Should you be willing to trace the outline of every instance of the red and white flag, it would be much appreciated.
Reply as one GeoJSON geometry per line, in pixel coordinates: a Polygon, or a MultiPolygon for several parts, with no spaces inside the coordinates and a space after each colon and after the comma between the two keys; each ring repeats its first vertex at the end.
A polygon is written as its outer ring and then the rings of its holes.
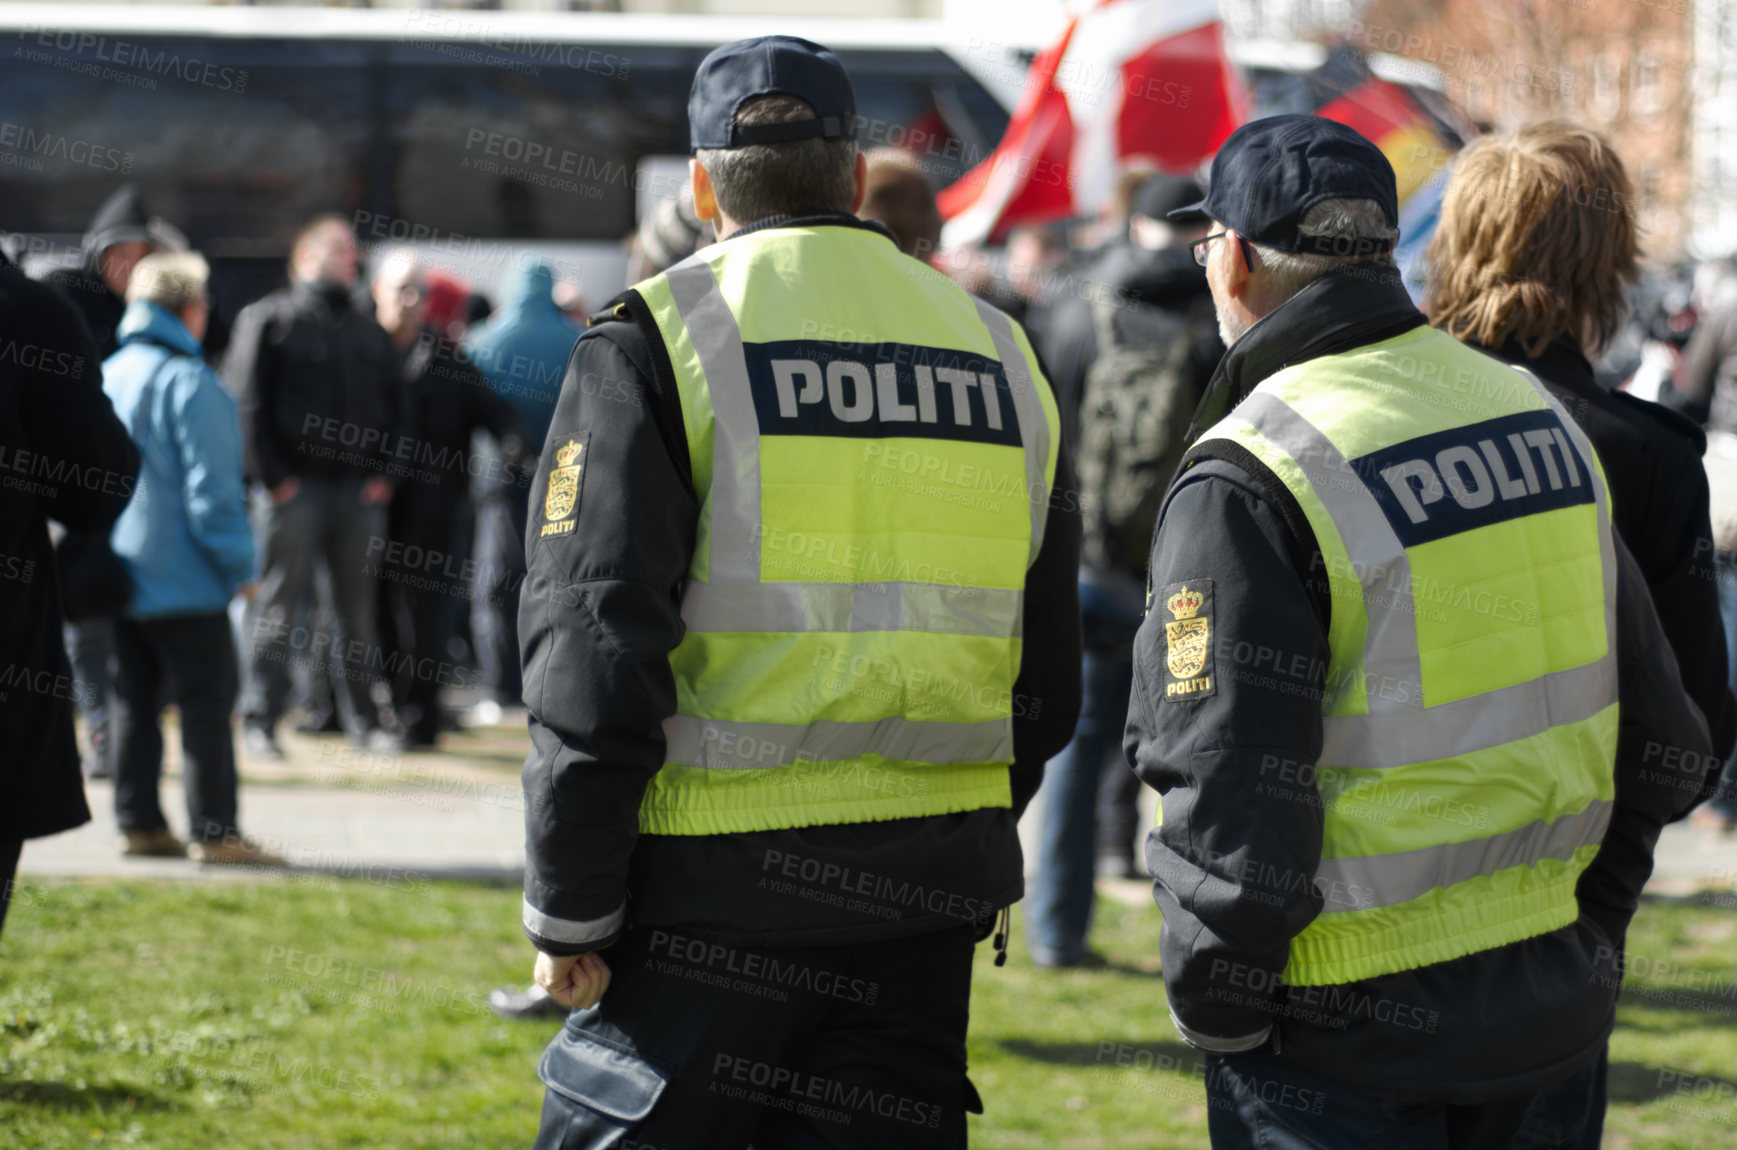
{"type": "Polygon", "coordinates": [[[1010,226],[1085,215],[1100,210],[1111,198],[1118,175],[1127,162],[1140,157],[1174,173],[1187,171],[1211,155],[1244,118],[1246,102],[1240,78],[1225,55],[1223,30],[1215,0],[1100,0],[1093,8],[1072,17],[1059,42],[1034,58],[1023,94],[1001,143],[989,157],[940,193],[944,248],[958,248],[997,238],[1010,226]]]}

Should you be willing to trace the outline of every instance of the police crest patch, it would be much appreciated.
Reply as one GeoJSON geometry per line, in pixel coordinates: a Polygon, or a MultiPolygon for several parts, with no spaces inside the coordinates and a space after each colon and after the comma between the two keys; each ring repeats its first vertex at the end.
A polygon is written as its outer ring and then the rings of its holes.
{"type": "Polygon", "coordinates": [[[1212,580],[1202,579],[1165,586],[1157,597],[1172,617],[1165,621],[1166,669],[1164,699],[1168,701],[1182,701],[1208,697],[1215,693],[1212,662],[1212,580]]]}
{"type": "Polygon", "coordinates": [[[555,450],[555,466],[551,468],[544,500],[544,519],[539,538],[573,533],[576,525],[575,515],[582,486],[584,442],[571,438],[555,450]]]}

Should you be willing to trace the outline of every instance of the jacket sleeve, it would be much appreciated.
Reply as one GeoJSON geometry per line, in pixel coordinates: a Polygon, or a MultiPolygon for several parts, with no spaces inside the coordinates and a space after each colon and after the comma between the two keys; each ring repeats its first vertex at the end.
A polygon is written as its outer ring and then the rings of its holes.
{"type": "Polygon", "coordinates": [[[1051,493],[1043,543],[1026,577],[1020,671],[1015,683],[1013,713],[1014,749],[1011,783],[1014,817],[1019,819],[1040,786],[1046,762],[1062,750],[1072,738],[1082,699],[1082,642],[1079,601],[1078,569],[1082,530],[1078,494],[1066,441],[1059,445],[1055,482],[1051,493]]]}
{"type": "Polygon", "coordinates": [[[629,859],[636,843],[640,798],[665,759],[664,720],[678,709],[669,655],[684,633],[678,608],[697,530],[698,504],[660,432],[647,363],[633,361],[606,332],[627,326],[610,323],[581,339],[573,352],[532,489],[526,544],[528,575],[522,589],[519,622],[532,749],[523,771],[527,833],[523,920],[530,941],[547,954],[575,954],[609,946],[623,929],[629,859]],[[572,504],[546,498],[559,449],[578,443],[580,468],[572,504]]]}
{"type": "Polygon", "coordinates": [[[1620,946],[1652,868],[1654,849],[1664,824],[1686,813],[1698,801],[1707,771],[1719,772],[1703,716],[1686,694],[1641,572],[1625,545],[1618,538],[1618,613],[1616,642],[1619,668],[1619,734],[1615,770],[1615,797],[1611,820],[1596,858],[1578,882],[1577,893],[1582,914],[1598,923],[1616,946],[1620,946]]]}
{"type": "Polygon", "coordinates": [[[1323,903],[1313,884],[1323,842],[1323,814],[1313,769],[1323,740],[1320,695],[1328,659],[1326,626],[1305,586],[1295,538],[1280,514],[1243,471],[1209,460],[1187,471],[1167,498],[1153,547],[1148,612],[1137,634],[1125,751],[1138,776],[1160,793],[1161,821],[1148,836],[1147,859],[1163,921],[1160,944],[1172,1019],[1183,1038],[1203,1050],[1225,1053],[1251,1049],[1265,1040],[1291,940],[1315,918],[1323,903]],[[1182,662],[1192,689],[1170,692],[1166,599],[1180,593],[1182,583],[1204,603],[1192,618],[1205,619],[1204,662],[1197,671],[1182,662]]]}
{"type": "Polygon", "coordinates": [[[1085,380],[1098,348],[1091,301],[1065,297],[1056,307],[1040,338],[1033,337],[1051,380],[1065,437],[1070,446],[1077,446],[1085,380]]]}
{"type": "Polygon", "coordinates": [[[222,369],[223,377],[237,399],[245,477],[271,488],[290,478],[290,470],[282,457],[272,423],[274,412],[276,350],[270,346],[271,307],[262,301],[243,309],[235,321],[222,369]]]}
{"type": "Polygon", "coordinates": [[[105,534],[130,501],[142,459],[102,387],[102,364],[83,318],[56,290],[43,286],[44,306],[36,310],[43,326],[36,335],[42,346],[37,367],[21,370],[21,408],[31,447],[49,466],[48,470],[69,479],[42,485],[39,500],[44,513],[72,531],[105,534]]]}
{"type": "MultiPolygon", "coordinates": [[[[1682,683],[1706,720],[1715,756],[1722,760],[1730,755],[1737,733],[1737,703],[1731,694],[1724,629],[1719,606],[1708,484],[1704,470],[1696,464],[1682,473],[1667,497],[1656,506],[1656,514],[1669,525],[1659,536],[1661,542],[1653,569],[1643,572],[1658,618],[1675,656],[1682,683]]],[[[1718,778],[1714,771],[1701,798],[1709,798],[1718,778]]]]}
{"type": "Polygon", "coordinates": [[[253,577],[255,569],[254,539],[246,512],[245,487],[242,475],[240,435],[235,402],[222,388],[216,377],[201,363],[189,360],[174,383],[174,440],[184,473],[182,496],[194,538],[233,592],[253,577]]]}

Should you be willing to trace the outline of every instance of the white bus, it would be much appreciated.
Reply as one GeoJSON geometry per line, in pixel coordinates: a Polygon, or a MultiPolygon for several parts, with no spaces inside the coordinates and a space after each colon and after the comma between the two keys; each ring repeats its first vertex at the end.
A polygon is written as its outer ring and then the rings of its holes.
{"type": "MultiPolygon", "coordinates": [[[[150,208],[211,258],[219,322],[282,281],[289,239],[312,215],[334,211],[352,220],[367,248],[412,244],[487,294],[527,257],[546,259],[596,306],[625,286],[625,240],[647,204],[685,183],[686,99],[698,61],[720,43],[769,32],[805,36],[837,50],[855,81],[863,146],[903,146],[917,153],[939,189],[990,154],[1004,131],[1036,47],[1017,30],[917,21],[158,5],[0,4],[0,234],[32,270],[78,259],[78,239],[96,208],[124,179],[138,182],[150,208]]],[[[1326,57],[1319,45],[1231,43],[1264,111],[1308,110],[1314,106],[1306,75],[1326,57]]],[[[1438,101],[1415,64],[1391,77],[1438,101]]]]}
{"type": "Polygon", "coordinates": [[[413,243],[487,293],[528,254],[549,259],[598,305],[624,285],[623,239],[635,229],[639,207],[685,180],[686,101],[696,64],[717,44],[772,31],[815,39],[838,51],[856,85],[862,143],[911,146],[943,187],[994,148],[1024,76],[1024,58],[1012,49],[969,42],[937,22],[763,19],[456,11],[0,4],[0,227],[36,266],[75,258],[79,235],[102,200],[127,178],[140,184],[150,210],[181,230],[212,259],[219,310],[228,314],[281,281],[289,238],[307,218],[332,210],[352,219],[365,246],[413,243]]]}

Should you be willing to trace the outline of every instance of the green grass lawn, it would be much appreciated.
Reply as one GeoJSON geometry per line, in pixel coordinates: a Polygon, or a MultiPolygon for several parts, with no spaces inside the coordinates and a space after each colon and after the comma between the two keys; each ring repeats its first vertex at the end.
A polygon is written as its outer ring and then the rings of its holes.
{"type": "MultiPolygon", "coordinates": [[[[483,1005],[488,988],[526,980],[531,954],[517,927],[518,891],[387,877],[379,884],[321,878],[274,883],[24,882],[0,946],[0,1147],[413,1147],[524,1147],[533,1137],[542,1092],[532,1067],[553,1025],[501,1023],[483,1005]]],[[[1055,973],[1031,968],[1017,932],[1008,967],[996,970],[980,951],[970,1044],[972,1071],[988,1112],[974,1124],[973,1145],[986,1148],[1204,1147],[1205,1106],[1193,1056],[1168,1023],[1156,960],[1156,912],[1103,901],[1094,943],[1111,959],[1108,968],[1055,973]],[[1115,1054],[1132,1050],[1151,1070],[1121,1069],[1115,1054]]],[[[1705,1148],[1737,1145],[1737,907],[1700,900],[1649,900],[1632,933],[1630,984],[1614,1044],[1608,1146],[1705,1148]]]]}

